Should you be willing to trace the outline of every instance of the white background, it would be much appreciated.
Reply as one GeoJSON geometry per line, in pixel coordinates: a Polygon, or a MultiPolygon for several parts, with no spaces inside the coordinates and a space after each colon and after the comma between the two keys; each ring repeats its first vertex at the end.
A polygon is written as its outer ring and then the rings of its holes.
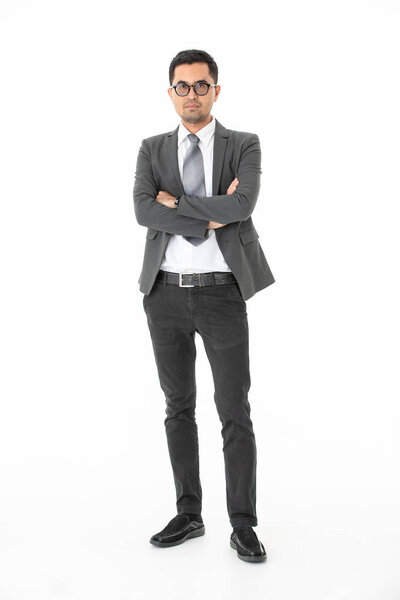
{"type": "Polygon", "coordinates": [[[400,6],[395,0],[201,2],[197,3],[72,0],[2,1],[0,17],[0,155],[1,177],[0,251],[1,263],[0,600],[39,599],[110,600],[267,597],[272,600],[400,600],[399,427],[399,189],[400,129],[399,106],[400,6]],[[247,301],[250,331],[252,383],[250,399],[258,449],[257,505],[259,524],[255,530],[267,549],[268,560],[261,564],[243,563],[229,545],[230,526],[226,509],[221,427],[214,404],[212,379],[201,338],[197,338],[198,422],[206,536],[169,549],[154,548],[147,540],[175,515],[175,493],[164,431],[164,397],[160,389],[138,282],[146,233],[134,217],[132,193],[137,152],[143,138],[175,128],[179,121],[167,95],[169,62],[179,50],[198,47],[211,53],[219,65],[222,90],[213,113],[225,127],[259,133],[262,147],[262,187],[253,218],[276,283],[247,301]]]}

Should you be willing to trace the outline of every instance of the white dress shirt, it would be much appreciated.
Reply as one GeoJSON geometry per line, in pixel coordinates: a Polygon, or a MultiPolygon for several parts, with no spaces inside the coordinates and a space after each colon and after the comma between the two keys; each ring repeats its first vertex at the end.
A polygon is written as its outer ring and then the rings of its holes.
{"type": "MultiPolygon", "coordinates": [[[[204,242],[196,246],[185,240],[182,235],[171,235],[160,268],[163,270],[178,273],[184,272],[199,273],[216,271],[231,272],[218,245],[215,234],[215,230],[210,229],[204,242]]],[[[215,119],[210,122],[196,133],[200,140],[198,144],[203,156],[206,196],[212,196],[213,149],[214,145],[215,119]]],[[[178,131],[178,160],[180,175],[182,180],[183,164],[186,152],[190,145],[187,135],[191,133],[181,122],[178,131]]]]}

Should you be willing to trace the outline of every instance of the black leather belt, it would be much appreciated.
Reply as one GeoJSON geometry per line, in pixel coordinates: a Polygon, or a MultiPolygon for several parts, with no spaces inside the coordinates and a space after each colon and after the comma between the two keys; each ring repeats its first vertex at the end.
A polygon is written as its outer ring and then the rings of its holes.
{"type": "Polygon", "coordinates": [[[219,272],[197,273],[176,273],[160,270],[157,275],[156,281],[163,282],[169,284],[175,284],[181,287],[189,287],[213,285],[228,284],[238,282],[231,272],[219,272]]]}

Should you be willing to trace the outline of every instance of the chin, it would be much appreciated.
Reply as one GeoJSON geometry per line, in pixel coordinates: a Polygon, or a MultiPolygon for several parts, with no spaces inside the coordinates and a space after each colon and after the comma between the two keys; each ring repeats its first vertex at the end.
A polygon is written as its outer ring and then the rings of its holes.
{"type": "Polygon", "coordinates": [[[206,116],[202,115],[185,115],[186,114],[182,115],[182,117],[185,122],[193,124],[199,123],[205,120],[206,116]]]}

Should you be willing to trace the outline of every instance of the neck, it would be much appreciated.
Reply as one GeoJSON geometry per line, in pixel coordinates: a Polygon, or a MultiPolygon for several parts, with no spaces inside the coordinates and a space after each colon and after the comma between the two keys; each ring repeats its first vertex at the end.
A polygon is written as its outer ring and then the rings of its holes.
{"type": "Polygon", "coordinates": [[[213,118],[211,114],[210,114],[202,121],[198,123],[189,123],[185,121],[182,118],[182,124],[193,134],[197,133],[197,132],[209,123],[211,122],[212,118],[213,118]]]}

